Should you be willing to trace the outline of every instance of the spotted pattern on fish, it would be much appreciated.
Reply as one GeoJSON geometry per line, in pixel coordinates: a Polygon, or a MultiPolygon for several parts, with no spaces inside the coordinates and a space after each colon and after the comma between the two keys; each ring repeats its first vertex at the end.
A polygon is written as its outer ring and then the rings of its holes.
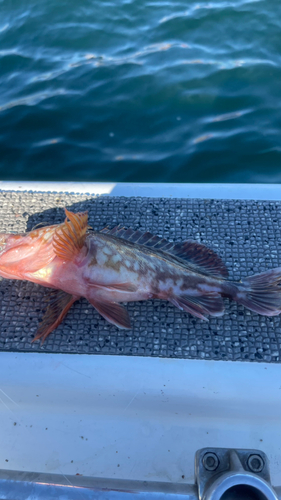
{"type": "Polygon", "coordinates": [[[111,269],[115,271],[120,272],[122,263],[121,259],[114,259],[114,257],[110,257],[112,258],[107,258],[105,262],[104,263],[105,268],[111,269]]]}

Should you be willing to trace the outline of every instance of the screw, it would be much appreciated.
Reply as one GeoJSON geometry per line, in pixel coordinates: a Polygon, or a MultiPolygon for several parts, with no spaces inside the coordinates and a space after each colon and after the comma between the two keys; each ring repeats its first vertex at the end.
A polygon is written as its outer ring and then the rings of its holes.
{"type": "Polygon", "coordinates": [[[207,452],[203,457],[203,464],[206,470],[209,471],[215,471],[219,465],[219,460],[216,454],[212,452],[207,452]]]}
{"type": "Polygon", "coordinates": [[[250,470],[255,473],[258,473],[262,471],[264,467],[264,462],[261,456],[256,454],[252,454],[254,455],[250,455],[247,462],[250,470]]]}

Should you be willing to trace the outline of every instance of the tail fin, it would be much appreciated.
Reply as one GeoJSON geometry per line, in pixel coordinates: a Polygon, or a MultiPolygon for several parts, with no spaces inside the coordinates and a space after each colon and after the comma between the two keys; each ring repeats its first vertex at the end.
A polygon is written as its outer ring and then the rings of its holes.
{"type": "Polygon", "coordinates": [[[237,284],[238,291],[237,292],[233,299],[247,308],[259,314],[267,316],[275,316],[281,314],[281,267],[245,278],[242,283],[237,284]]]}

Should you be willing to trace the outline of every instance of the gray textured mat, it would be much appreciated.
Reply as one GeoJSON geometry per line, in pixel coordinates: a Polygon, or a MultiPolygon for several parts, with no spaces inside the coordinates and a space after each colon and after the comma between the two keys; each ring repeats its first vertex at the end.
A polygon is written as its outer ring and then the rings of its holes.
{"type": "MultiPolygon", "coordinates": [[[[226,310],[223,318],[212,318],[208,323],[192,317],[165,302],[155,301],[132,303],[127,306],[133,323],[132,331],[119,330],[105,321],[85,300],[81,300],[72,307],[62,325],[49,336],[42,347],[38,342],[31,344],[45,307],[44,297],[47,289],[28,282],[1,280],[0,285],[0,350],[11,351],[31,351],[100,354],[141,355],[186,358],[267,361],[276,362],[280,361],[281,341],[281,316],[268,318],[256,315],[233,302],[225,301],[226,310]]],[[[217,252],[228,266],[231,278],[236,279],[281,265],[281,204],[277,202],[234,201],[101,197],[95,198],[88,195],[38,193],[0,192],[0,232],[23,232],[31,229],[40,222],[59,223],[64,219],[63,207],[66,206],[74,211],[88,210],[90,223],[94,229],[101,229],[108,224],[112,227],[118,223],[136,229],[147,230],[175,241],[195,239],[205,244],[217,252]]]]}

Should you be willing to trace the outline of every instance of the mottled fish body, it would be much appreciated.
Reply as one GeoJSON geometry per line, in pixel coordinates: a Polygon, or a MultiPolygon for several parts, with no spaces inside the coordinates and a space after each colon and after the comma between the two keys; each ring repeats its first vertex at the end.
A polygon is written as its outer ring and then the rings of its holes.
{"type": "Polygon", "coordinates": [[[281,313],[281,267],[257,275],[248,277],[240,282],[232,282],[227,279],[228,273],[221,259],[211,250],[196,242],[188,241],[175,244],[152,234],[117,227],[110,230],[106,228],[100,232],[88,231],[88,213],[75,214],[66,210],[67,217],[64,223],[35,230],[23,235],[0,234],[0,276],[10,279],[25,279],[54,289],[50,296],[48,308],[35,338],[45,339],[60,323],[73,303],[81,297],[85,297],[99,312],[103,317],[120,328],[131,328],[130,320],[127,310],[119,303],[156,298],[169,301],[177,307],[201,319],[205,319],[209,316],[221,316],[224,311],[222,296],[227,296],[243,304],[251,310],[264,315],[273,316],[281,313]]]}
{"type": "MultiPolygon", "coordinates": [[[[221,292],[221,285],[220,280],[207,275],[198,273],[198,268],[190,263],[189,267],[184,260],[166,252],[125,240],[111,234],[97,233],[91,234],[87,240],[87,245],[89,249],[89,255],[94,256],[91,265],[86,265],[83,270],[83,279],[87,282],[92,284],[91,297],[94,300],[98,293],[106,299],[123,302],[142,300],[157,298],[169,300],[184,293],[188,295],[201,295],[207,290],[212,293],[221,292]],[[124,286],[119,289],[110,290],[107,285],[112,286],[122,282],[124,286]],[[101,286],[99,293],[96,288],[98,282],[101,286]]],[[[116,227],[114,232],[119,233],[116,227]]]]}

